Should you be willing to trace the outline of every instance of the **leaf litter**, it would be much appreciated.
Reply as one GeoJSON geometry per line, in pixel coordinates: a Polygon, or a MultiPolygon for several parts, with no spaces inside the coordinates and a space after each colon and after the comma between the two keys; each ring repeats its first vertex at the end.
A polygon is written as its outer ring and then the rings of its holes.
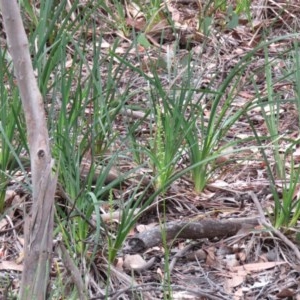
{"type": "MultiPolygon", "coordinates": [[[[106,270],[110,270],[109,290],[111,299],[133,299],[139,295],[144,299],[163,299],[164,291],[168,290],[165,278],[169,271],[169,283],[172,293],[171,299],[299,299],[299,261],[290,247],[269,229],[257,222],[256,226],[242,227],[235,235],[216,238],[202,238],[197,241],[181,238],[169,241],[167,249],[160,243],[140,253],[120,255],[115,266],[108,267],[107,259],[100,249],[94,259],[95,267],[86,275],[90,299],[105,299],[106,270]],[[166,267],[170,262],[170,271],[166,267]]],[[[204,13],[205,1],[187,1],[181,0],[161,3],[158,13],[162,19],[158,22],[147,18],[142,7],[133,3],[125,3],[127,35],[121,30],[109,26],[113,19],[100,10],[96,13],[108,22],[98,24],[102,37],[100,47],[104,61],[118,36],[119,40],[115,53],[121,56],[127,54],[126,59],[151,77],[151,70],[155,68],[164,86],[181,85],[182,76],[177,76],[171,84],[166,75],[170,67],[181,68],[188,53],[193,53],[201,78],[195,79],[202,88],[214,81],[210,89],[218,86],[239,60],[265,38],[263,29],[269,28],[268,40],[299,30],[300,8],[295,0],[285,4],[269,0],[251,2],[251,23],[242,14],[234,23],[234,14],[218,9],[206,12],[209,24],[209,36],[199,30],[199,15],[204,13]],[[140,35],[138,47],[132,48],[132,32],[140,35]],[[168,21],[162,11],[168,11],[173,27],[168,21]],[[171,53],[179,45],[178,54],[171,53]],[[196,59],[201,53],[201,61],[196,59]]],[[[203,192],[199,194],[195,193],[190,177],[185,176],[178,178],[140,219],[129,235],[129,240],[137,233],[147,232],[157,225],[167,222],[189,222],[207,220],[217,221],[259,219],[259,213],[248,193],[253,192],[259,199],[261,207],[271,213],[274,203],[265,164],[258,145],[253,140],[253,132],[246,117],[241,117],[227,133],[227,139],[244,139],[243,151],[226,154],[216,161],[219,170],[210,180],[203,192]],[[165,200],[167,204],[164,214],[161,205],[165,200]]],[[[0,222],[0,290],[3,296],[8,289],[18,290],[19,286],[19,273],[22,269],[22,223],[24,215],[21,198],[25,194],[17,190],[15,194],[8,194],[6,216],[0,222]]],[[[119,133],[119,139],[109,147],[106,156],[129,147],[121,138],[126,136],[128,125],[138,120],[142,124],[135,132],[138,142],[148,145],[153,121],[152,115],[144,115],[149,106],[148,97],[149,89],[146,79],[128,68],[119,80],[118,95],[122,94],[128,87],[128,77],[131,82],[130,89],[134,90],[129,105],[138,109],[121,111],[113,125],[113,130],[119,133]]],[[[258,51],[254,60],[244,72],[231,110],[256,101],[257,89],[262,100],[268,96],[264,68],[265,61],[263,51],[258,51]],[[249,82],[248,74],[255,74],[249,82]]],[[[285,99],[294,98],[293,83],[287,80],[276,82],[276,78],[280,78],[282,70],[289,67],[284,57],[276,56],[292,45],[293,40],[288,39],[283,42],[275,42],[269,46],[269,57],[277,60],[272,69],[274,93],[285,99]]],[[[283,154],[289,147],[289,140],[298,139],[299,125],[299,113],[294,103],[283,101],[278,112],[279,122],[278,133],[285,137],[280,144],[283,154]]],[[[114,189],[114,198],[118,199],[135,189],[141,178],[147,178],[141,188],[153,179],[152,168],[144,167],[137,176],[124,177],[123,186],[114,189]]],[[[248,118],[253,122],[259,136],[267,136],[267,126],[260,107],[256,105],[248,113],[248,118]]],[[[112,175],[113,179],[137,167],[129,153],[127,159],[120,158],[112,175]]],[[[111,219],[111,226],[121,221],[122,209],[117,204],[114,212],[110,212],[112,206],[103,204],[101,208],[106,221],[111,219]]],[[[51,274],[54,279],[60,271],[66,277],[69,271],[60,262],[60,254],[56,252],[51,274]]],[[[299,240],[294,238],[298,231],[298,224],[284,233],[298,246],[299,240]]],[[[272,160],[272,144],[267,140],[271,144],[266,153],[274,167],[277,161],[272,160]]],[[[184,153],[178,167],[186,167],[188,163],[184,153]]],[[[108,69],[104,67],[101,74],[103,82],[106,82],[108,69]]],[[[87,59],[93,55],[92,45],[86,49],[87,59]]],[[[298,163],[299,157],[299,147],[292,153],[298,163]]],[[[114,68],[120,63],[119,57],[114,57],[114,68]]],[[[86,109],[86,115],[92,114],[94,107],[86,109]]],[[[210,109],[208,105],[204,112],[209,119],[210,109]]],[[[293,196],[298,200],[299,184],[293,196]]],[[[265,105],[264,109],[267,114],[273,109],[265,105]]],[[[275,180],[279,190],[282,185],[280,180],[275,180]]],[[[288,160],[286,166],[287,172],[291,169],[288,160]]],[[[72,66],[71,55],[67,65],[72,66]]],[[[27,202],[30,197],[25,192],[27,202]]],[[[107,1],[113,10],[113,5],[107,1]]]]}

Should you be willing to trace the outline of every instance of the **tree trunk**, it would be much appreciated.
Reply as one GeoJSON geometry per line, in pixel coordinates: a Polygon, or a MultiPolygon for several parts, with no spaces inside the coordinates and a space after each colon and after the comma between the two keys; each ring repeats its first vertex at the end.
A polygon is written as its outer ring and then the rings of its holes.
{"type": "Polygon", "coordinates": [[[54,198],[56,187],[57,177],[52,171],[52,160],[51,155],[43,101],[34,74],[28,46],[28,40],[25,32],[20,13],[18,4],[16,0],[0,0],[4,26],[6,32],[8,48],[13,60],[15,74],[20,92],[23,107],[25,115],[31,163],[32,185],[32,198],[33,202],[30,214],[26,216],[25,225],[24,272],[23,270],[22,281],[20,292],[20,299],[45,299],[50,268],[52,249],[52,241],[54,210],[54,198]]]}

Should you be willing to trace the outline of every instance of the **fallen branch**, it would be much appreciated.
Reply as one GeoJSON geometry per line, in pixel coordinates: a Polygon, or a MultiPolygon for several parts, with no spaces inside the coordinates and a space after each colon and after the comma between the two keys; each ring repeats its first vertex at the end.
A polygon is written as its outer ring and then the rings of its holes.
{"type": "Polygon", "coordinates": [[[214,220],[206,220],[195,222],[171,222],[147,231],[140,233],[136,235],[128,241],[128,246],[124,248],[124,252],[133,253],[137,253],[158,245],[162,243],[162,236],[165,235],[167,240],[173,240],[177,238],[189,239],[218,238],[222,238],[235,235],[241,230],[254,228],[252,227],[260,224],[259,223],[257,217],[245,220],[218,221],[214,220]]]}

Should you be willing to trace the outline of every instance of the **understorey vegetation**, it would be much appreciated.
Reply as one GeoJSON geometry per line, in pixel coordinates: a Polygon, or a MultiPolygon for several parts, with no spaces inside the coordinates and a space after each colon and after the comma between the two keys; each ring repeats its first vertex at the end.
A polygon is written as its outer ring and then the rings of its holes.
{"type": "MultiPolygon", "coordinates": [[[[209,1],[170,1],[64,0],[36,1],[18,1],[27,37],[36,80],[44,102],[51,154],[54,160],[52,172],[57,175],[54,217],[53,244],[46,299],[259,299],[293,297],[299,294],[297,266],[299,262],[300,172],[299,130],[300,88],[299,29],[300,8],[297,1],[278,2],[269,0],[209,1]]],[[[5,299],[18,299],[23,269],[24,221],[32,205],[32,183],[29,144],[14,66],[1,21],[0,75],[0,295],[5,299]]]]}

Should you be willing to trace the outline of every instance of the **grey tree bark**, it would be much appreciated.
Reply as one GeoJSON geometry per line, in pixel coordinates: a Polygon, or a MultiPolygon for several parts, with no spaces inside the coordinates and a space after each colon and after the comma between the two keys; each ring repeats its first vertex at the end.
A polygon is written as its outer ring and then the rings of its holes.
{"type": "Polygon", "coordinates": [[[54,213],[54,198],[56,187],[57,177],[52,170],[52,161],[49,143],[49,139],[44,108],[43,100],[34,75],[27,38],[22,21],[18,4],[16,0],[0,0],[4,26],[7,38],[8,49],[13,59],[14,69],[25,115],[30,154],[32,179],[32,196],[33,202],[30,214],[26,216],[25,225],[24,271],[23,272],[20,293],[20,299],[45,299],[46,295],[52,252],[52,241],[54,213]]]}

